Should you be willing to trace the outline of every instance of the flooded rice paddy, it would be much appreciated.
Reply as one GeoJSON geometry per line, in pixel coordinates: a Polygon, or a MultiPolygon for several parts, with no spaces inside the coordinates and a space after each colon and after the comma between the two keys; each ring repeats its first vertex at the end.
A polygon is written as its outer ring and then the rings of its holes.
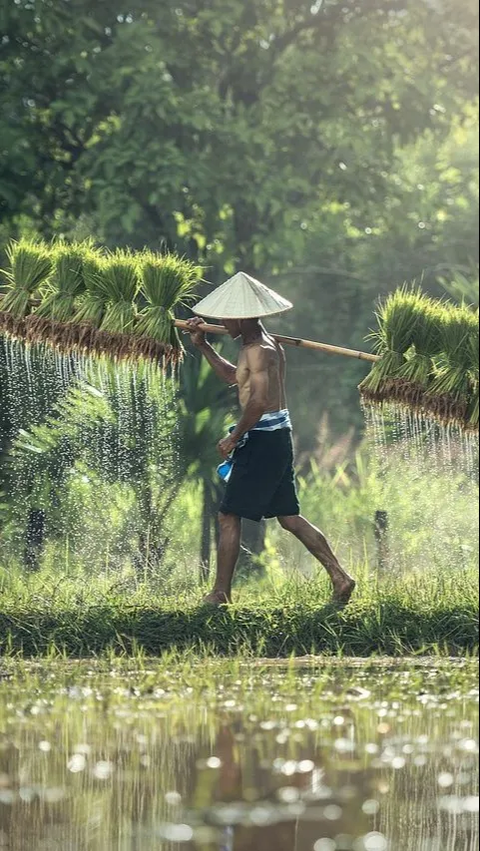
{"type": "Polygon", "coordinates": [[[30,667],[13,663],[0,670],[0,849],[11,851],[389,851],[475,851],[478,847],[478,670],[475,661],[329,662],[312,660],[288,664],[199,660],[147,662],[73,663],[54,661],[30,667]]]}

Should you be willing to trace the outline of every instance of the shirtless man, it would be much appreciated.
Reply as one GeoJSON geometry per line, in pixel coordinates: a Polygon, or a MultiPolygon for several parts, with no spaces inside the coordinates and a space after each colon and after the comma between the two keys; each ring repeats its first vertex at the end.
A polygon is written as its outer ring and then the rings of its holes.
{"type": "Polygon", "coordinates": [[[285,385],[286,358],[283,349],[268,333],[259,319],[222,320],[233,340],[241,337],[242,345],[237,367],[219,355],[206,340],[205,335],[198,327],[205,320],[196,317],[188,322],[193,344],[206,358],[220,379],[231,385],[237,385],[242,414],[233,431],[219,442],[218,449],[223,459],[233,458],[233,464],[219,516],[220,532],[216,583],[213,590],[205,599],[206,604],[221,605],[231,602],[232,583],[241,543],[241,517],[253,520],[276,517],[283,528],[297,537],[326,570],[332,582],[334,603],[340,606],[348,604],[356,583],[340,565],[323,534],[301,515],[295,485],[291,426],[287,408],[285,385]]]}

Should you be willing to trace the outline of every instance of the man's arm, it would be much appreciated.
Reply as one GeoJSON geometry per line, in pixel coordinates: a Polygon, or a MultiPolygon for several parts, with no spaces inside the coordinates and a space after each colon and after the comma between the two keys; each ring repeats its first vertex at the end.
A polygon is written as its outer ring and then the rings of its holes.
{"type": "Polygon", "coordinates": [[[236,371],[236,367],[224,358],[219,355],[207,341],[204,333],[198,329],[198,325],[202,324],[203,320],[197,317],[189,321],[189,331],[193,344],[205,357],[219,378],[230,386],[237,384],[236,371]]]}
{"type": "Polygon", "coordinates": [[[253,350],[246,350],[246,359],[249,372],[250,396],[240,419],[231,436],[232,440],[238,442],[243,436],[248,431],[257,423],[266,411],[268,406],[269,390],[269,366],[271,354],[268,350],[256,346],[253,350]]]}
{"type": "Polygon", "coordinates": [[[224,358],[220,356],[206,340],[202,344],[197,347],[207,360],[212,367],[219,378],[231,386],[236,385],[237,381],[236,374],[236,367],[224,358]]]}

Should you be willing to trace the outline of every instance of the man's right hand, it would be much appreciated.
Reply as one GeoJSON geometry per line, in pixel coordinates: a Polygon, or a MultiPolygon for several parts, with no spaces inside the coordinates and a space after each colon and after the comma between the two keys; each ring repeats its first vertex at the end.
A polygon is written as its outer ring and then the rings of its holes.
{"type": "Polygon", "coordinates": [[[201,347],[205,342],[206,339],[204,331],[199,330],[200,325],[204,324],[204,320],[199,317],[195,317],[188,320],[188,333],[190,334],[193,345],[197,347],[201,347]]]}

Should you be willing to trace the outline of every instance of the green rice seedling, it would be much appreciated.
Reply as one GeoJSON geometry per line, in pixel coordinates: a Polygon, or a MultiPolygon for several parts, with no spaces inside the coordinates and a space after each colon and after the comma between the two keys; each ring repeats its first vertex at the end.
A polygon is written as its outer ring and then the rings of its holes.
{"type": "Polygon", "coordinates": [[[369,336],[373,340],[375,352],[382,357],[359,387],[363,397],[372,402],[380,402],[394,397],[400,372],[406,361],[406,355],[411,349],[414,342],[415,327],[422,309],[422,304],[425,298],[419,288],[412,289],[405,285],[387,297],[385,302],[381,303],[376,313],[378,329],[369,336]]]}
{"type": "Polygon", "coordinates": [[[426,405],[427,409],[446,422],[465,422],[475,380],[475,374],[478,370],[478,345],[479,341],[478,316],[467,306],[457,307],[447,304],[444,308],[444,321],[440,324],[441,336],[441,354],[436,358],[434,379],[429,390],[426,405]]]}
{"type": "Polygon", "coordinates": [[[23,320],[30,310],[30,304],[32,297],[47,280],[51,274],[53,265],[51,250],[42,242],[37,242],[21,239],[19,242],[12,241],[7,248],[7,256],[9,263],[9,268],[1,272],[7,283],[7,290],[2,302],[2,313],[9,314],[15,320],[23,320]]]}
{"type": "Polygon", "coordinates": [[[90,245],[83,253],[82,273],[83,283],[83,291],[77,299],[76,311],[73,320],[76,324],[99,328],[102,323],[105,312],[105,296],[104,289],[101,283],[105,260],[104,256],[90,245]]]}
{"type": "Polygon", "coordinates": [[[466,305],[459,307],[430,298],[418,288],[410,289],[403,287],[389,297],[377,312],[378,328],[371,336],[374,340],[376,349],[381,358],[359,388],[364,400],[373,404],[392,402],[411,409],[423,411],[442,423],[456,423],[470,429],[478,428],[478,316],[466,305]]]}
{"type": "Polygon", "coordinates": [[[83,276],[83,267],[84,247],[80,244],[59,244],[54,251],[54,266],[53,273],[42,294],[42,302],[35,311],[36,317],[62,322],[67,322],[71,320],[74,312],[75,300],[84,287],[83,276]]]}
{"type": "Polygon", "coordinates": [[[375,347],[378,354],[383,354],[387,352],[394,352],[405,355],[415,341],[415,329],[424,305],[427,300],[419,287],[411,287],[404,285],[388,297],[384,304],[382,304],[376,314],[379,325],[379,330],[373,333],[372,337],[377,343],[375,347]]]}
{"type": "Polygon", "coordinates": [[[132,330],[135,318],[135,301],[139,286],[139,275],[138,260],[131,252],[124,250],[117,250],[106,258],[96,282],[98,291],[102,293],[105,300],[106,308],[101,327],[102,331],[113,333],[125,334],[132,330]]]}
{"type": "MultiPolygon", "coordinates": [[[[179,257],[173,254],[157,255],[146,251],[141,259],[141,280],[140,293],[145,301],[145,305],[139,315],[135,330],[137,335],[170,347],[178,354],[182,349],[178,333],[174,325],[174,308],[187,305],[194,299],[196,288],[201,278],[202,271],[200,267],[184,258],[179,257]]],[[[146,354],[143,350],[148,343],[139,341],[139,350],[146,354]]]]}
{"type": "Polygon", "coordinates": [[[399,386],[398,398],[411,408],[424,409],[424,396],[430,385],[434,367],[434,357],[438,356],[442,349],[442,326],[446,319],[446,310],[442,304],[423,295],[417,302],[417,315],[412,328],[412,347],[407,353],[405,362],[398,372],[399,386]]]}
{"type": "Polygon", "coordinates": [[[26,331],[26,338],[30,343],[45,342],[60,348],[69,332],[67,323],[72,319],[77,294],[83,287],[82,267],[83,257],[82,245],[61,243],[52,249],[53,263],[53,271],[51,277],[40,291],[40,303],[27,318],[25,323],[26,331]]]}
{"type": "Polygon", "coordinates": [[[75,349],[91,350],[91,329],[86,330],[85,326],[77,322],[77,300],[83,297],[86,290],[86,281],[93,268],[98,270],[101,256],[94,248],[91,239],[83,243],[70,245],[62,243],[55,248],[55,265],[52,278],[43,290],[43,298],[39,306],[26,320],[27,338],[28,342],[46,342],[51,346],[65,352],[75,349]]]}

